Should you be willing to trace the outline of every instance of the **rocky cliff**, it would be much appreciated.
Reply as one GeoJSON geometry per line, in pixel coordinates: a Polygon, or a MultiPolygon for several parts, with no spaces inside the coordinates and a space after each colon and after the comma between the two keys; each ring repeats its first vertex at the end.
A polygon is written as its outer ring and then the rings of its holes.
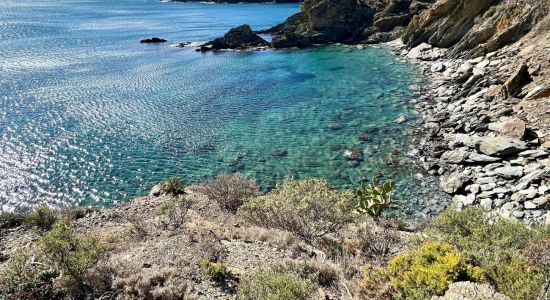
{"type": "Polygon", "coordinates": [[[425,9],[432,2],[427,0],[320,0],[305,0],[301,6],[301,12],[288,18],[284,23],[271,29],[270,32],[274,35],[273,46],[277,48],[296,46],[300,47],[309,45],[335,42],[350,43],[355,43],[363,41],[376,42],[388,41],[399,36],[412,17],[425,9]]]}
{"type": "Polygon", "coordinates": [[[403,42],[412,47],[425,42],[437,47],[452,48],[451,55],[476,57],[496,50],[507,44],[517,41],[534,28],[536,24],[546,16],[550,7],[550,0],[506,0],[502,1],[490,0],[444,0],[438,2],[428,10],[413,18],[403,36],[403,42]]]}

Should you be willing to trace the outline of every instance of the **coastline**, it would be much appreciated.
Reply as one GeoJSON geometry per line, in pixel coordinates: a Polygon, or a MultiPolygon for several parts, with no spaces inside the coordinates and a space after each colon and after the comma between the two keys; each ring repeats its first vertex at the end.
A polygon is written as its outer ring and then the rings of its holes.
{"type": "MultiPolygon", "coordinates": [[[[550,164],[548,144],[541,143],[530,124],[520,118],[523,111],[519,106],[522,100],[515,98],[514,109],[502,108],[501,85],[487,86],[486,82],[480,82],[481,74],[496,83],[504,79],[508,81],[517,76],[518,65],[524,65],[523,61],[515,56],[532,48],[528,39],[504,47],[494,52],[472,59],[447,58],[448,49],[438,48],[425,44],[409,49],[399,40],[382,44],[390,49],[400,58],[419,67],[430,82],[422,90],[423,94],[415,105],[419,115],[414,134],[414,140],[410,155],[413,161],[441,180],[441,189],[452,197],[451,204],[460,209],[478,204],[489,214],[520,220],[528,223],[549,222],[550,216],[547,207],[550,197],[550,164]],[[511,148],[507,153],[494,150],[490,146],[511,148]],[[499,145],[500,139],[513,145],[499,145]],[[471,126],[470,130],[464,130],[464,126],[471,126]]],[[[540,86],[536,85],[531,90],[540,90],[540,86]]],[[[528,92],[523,95],[528,99],[528,92]]]]}

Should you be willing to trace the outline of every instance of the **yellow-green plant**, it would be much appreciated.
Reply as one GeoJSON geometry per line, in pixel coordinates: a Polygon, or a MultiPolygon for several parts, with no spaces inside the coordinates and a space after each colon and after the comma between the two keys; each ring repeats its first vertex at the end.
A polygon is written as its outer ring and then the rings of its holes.
{"type": "Polygon", "coordinates": [[[392,193],[395,186],[395,181],[389,180],[380,185],[375,177],[373,177],[371,182],[367,185],[364,181],[356,191],[357,204],[355,208],[358,213],[367,214],[373,217],[380,217],[383,211],[397,204],[396,200],[392,199],[392,193]]]}
{"type": "Polygon", "coordinates": [[[232,277],[225,264],[221,262],[211,262],[206,259],[201,259],[199,262],[199,266],[203,275],[218,283],[222,283],[228,279],[232,277]]]}
{"type": "Polygon", "coordinates": [[[24,223],[29,226],[30,226],[39,230],[46,231],[51,229],[53,225],[57,222],[58,218],[55,211],[52,210],[47,207],[41,207],[30,213],[24,218],[24,223]]]}
{"type": "Polygon", "coordinates": [[[462,281],[485,282],[485,275],[484,270],[473,263],[472,259],[449,244],[438,242],[430,242],[423,245],[418,249],[414,251],[396,256],[389,261],[387,268],[380,271],[380,275],[390,281],[392,287],[396,294],[406,299],[429,299],[435,295],[442,295],[453,282],[462,281]]]}
{"type": "Polygon", "coordinates": [[[176,177],[173,177],[169,179],[162,183],[160,189],[162,194],[176,195],[185,194],[185,187],[183,182],[180,178],[176,177]]]}
{"type": "Polygon", "coordinates": [[[300,276],[291,272],[286,272],[281,269],[273,269],[271,270],[259,270],[250,274],[243,279],[239,287],[238,294],[239,299],[246,300],[304,300],[311,299],[318,288],[315,276],[305,277],[300,276]]]}
{"type": "Polygon", "coordinates": [[[90,289],[84,279],[87,271],[94,266],[107,249],[99,243],[98,239],[91,235],[83,235],[76,233],[74,229],[68,225],[63,223],[56,223],[49,232],[42,236],[38,242],[39,247],[49,263],[62,272],[63,276],[68,276],[81,290],[81,292],[85,292],[90,289]]]}

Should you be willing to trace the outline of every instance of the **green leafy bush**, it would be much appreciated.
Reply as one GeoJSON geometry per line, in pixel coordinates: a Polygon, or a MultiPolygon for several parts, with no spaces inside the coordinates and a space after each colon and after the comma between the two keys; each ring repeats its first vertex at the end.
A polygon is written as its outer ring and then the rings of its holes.
{"type": "Polygon", "coordinates": [[[390,180],[380,185],[375,177],[373,177],[371,183],[367,184],[363,182],[357,190],[356,192],[357,202],[356,211],[363,214],[367,214],[373,217],[380,217],[384,210],[396,205],[397,201],[392,198],[392,193],[395,186],[395,182],[390,180]]]}
{"type": "Polygon", "coordinates": [[[160,193],[163,194],[174,195],[178,195],[185,194],[185,186],[183,182],[180,178],[176,177],[173,177],[161,184],[160,189],[160,193]]]}
{"type": "Polygon", "coordinates": [[[39,248],[42,252],[49,263],[68,277],[66,279],[71,282],[67,285],[73,285],[82,293],[90,292],[92,289],[86,282],[85,277],[88,270],[94,266],[107,249],[99,243],[98,239],[91,235],[81,235],[76,233],[73,228],[63,223],[58,223],[53,226],[51,230],[41,237],[38,243],[39,248]]]}
{"type": "Polygon", "coordinates": [[[198,191],[219,203],[221,207],[234,212],[242,205],[244,201],[250,198],[256,197],[261,195],[260,189],[254,180],[242,176],[238,173],[230,175],[226,174],[220,174],[213,180],[205,184],[198,188],[198,191]]]}
{"type": "Polygon", "coordinates": [[[404,299],[429,299],[435,295],[442,295],[452,282],[464,281],[481,282],[485,281],[485,275],[483,269],[475,265],[472,259],[449,244],[437,242],[430,242],[423,245],[417,250],[396,256],[389,261],[387,268],[381,270],[377,276],[381,276],[390,281],[392,287],[397,295],[401,295],[404,299]]]}
{"type": "Polygon", "coordinates": [[[270,228],[277,228],[289,231],[309,241],[337,231],[353,219],[351,203],[354,194],[350,191],[339,191],[332,188],[325,180],[317,179],[296,180],[290,179],[267,194],[247,200],[239,210],[240,217],[255,225],[270,228]]]}
{"type": "Polygon", "coordinates": [[[244,300],[302,300],[311,299],[318,288],[316,276],[303,277],[297,274],[290,272],[284,268],[277,268],[270,270],[258,270],[250,274],[243,279],[239,287],[238,294],[239,299],[244,300]]]}
{"type": "Polygon", "coordinates": [[[41,207],[30,213],[25,217],[24,222],[27,225],[40,230],[46,231],[51,229],[54,224],[58,221],[58,216],[57,218],[56,212],[46,207],[41,207]]]}

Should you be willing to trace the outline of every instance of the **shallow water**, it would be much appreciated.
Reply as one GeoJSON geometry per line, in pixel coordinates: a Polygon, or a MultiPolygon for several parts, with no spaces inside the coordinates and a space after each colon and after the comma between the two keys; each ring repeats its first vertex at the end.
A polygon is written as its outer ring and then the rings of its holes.
{"type": "Polygon", "coordinates": [[[186,48],[174,48],[169,45],[182,41],[204,41],[221,35],[230,28],[246,22],[256,29],[265,29],[278,23],[298,10],[298,5],[170,3],[145,0],[110,1],[90,0],[59,1],[37,0],[3,0],[0,6],[0,211],[25,206],[79,204],[109,204],[145,194],[153,184],[173,176],[179,176],[189,183],[204,181],[221,172],[239,172],[254,177],[265,190],[288,177],[325,177],[338,187],[349,187],[360,179],[381,173],[399,180],[405,189],[415,190],[409,166],[400,163],[408,146],[407,125],[398,125],[391,122],[401,115],[413,116],[409,100],[415,97],[408,86],[418,81],[415,71],[384,49],[335,46],[296,51],[231,52],[202,54],[186,48]],[[349,148],[364,149],[365,161],[353,167],[342,155],[349,148]],[[152,36],[166,37],[170,43],[155,45],[139,45],[139,39],[152,36]]]}

